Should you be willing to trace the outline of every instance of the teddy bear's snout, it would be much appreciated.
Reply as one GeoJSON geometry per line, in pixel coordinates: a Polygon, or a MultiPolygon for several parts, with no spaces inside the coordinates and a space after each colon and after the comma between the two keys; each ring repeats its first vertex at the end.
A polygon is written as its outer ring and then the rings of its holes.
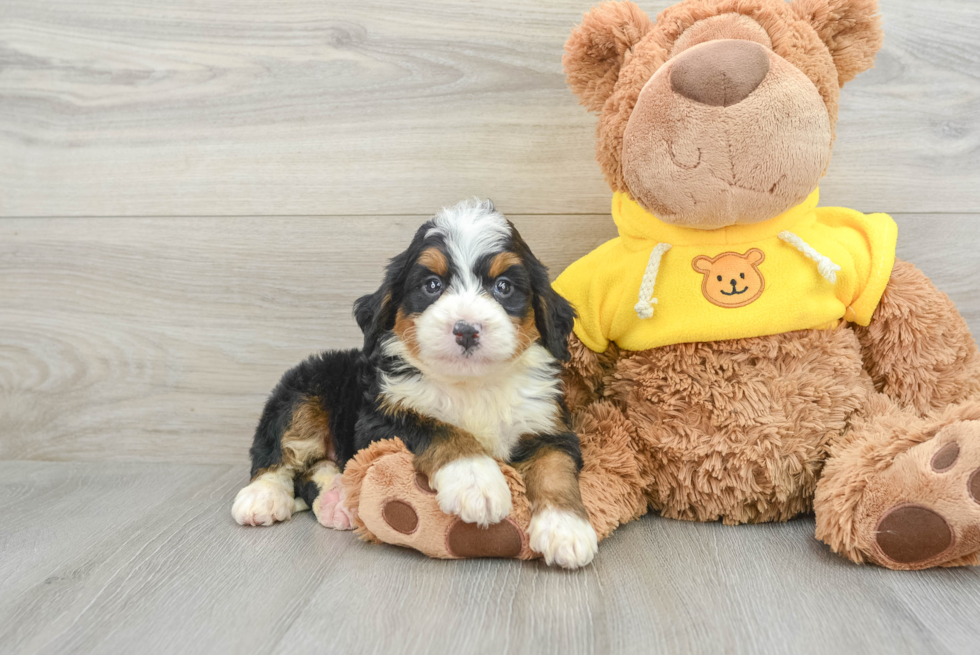
{"type": "Polygon", "coordinates": [[[744,40],[725,39],[708,42],[694,47],[678,56],[674,61],[670,77],[671,86],[676,93],[705,105],[727,107],[737,104],[746,98],[759,86],[769,73],[770,61],[765,48],[760,44],[744,40]]]}

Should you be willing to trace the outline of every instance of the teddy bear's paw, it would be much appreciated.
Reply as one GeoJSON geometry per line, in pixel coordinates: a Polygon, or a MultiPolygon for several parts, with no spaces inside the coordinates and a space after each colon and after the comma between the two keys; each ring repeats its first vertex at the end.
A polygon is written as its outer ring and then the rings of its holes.
{"type": "MultiPolygon", "coordinates": [[[[461,558],[492,557],[530,559],[534,556],[528,544],[527,529],[530,513],[526,498],[509,487],[511,514],[499,522],[484,528],[442,511],[434,485],[426,476],[415,469],[412,454],[403,448],[374,459],[363,477],[357,496],[355,523],[360,523],[372,539],[395,545],[412,548],[432,557],[452,559],[461,558]]],[[[509,467],[503,479],[516,480],[516,473],[509,467]]]]}
{"type": "Polygon", "coordinates": [[[980,545],[980,421],[966,421],[947,426],[930,440],[917,445],[896,458],[892,466],[873,478],[866,489],[860,517],[866,529],[872,530],[870,558],[884,566],[895,569],[920,569],[938,566],[976,564],[980,545]]]}
{"type": "Polygon", "coordinates": [[[500,522],[510,514],[512,506],[511,492],[497,463],[488,456],[477,456],[456,460],[438,469],[432,477],[431,483],[436,492],[440,509],[445,513],[455,515],[467,523],[473,523],[484,528],[500,522]]]}
{"type": "Polygon", "coordinates": [[[353,530],[353,515],[346,505],[346,490],[343,484],[342,475],[336,465],[331,462],[320,467],[311,478],[317,485],[320,491],[311,508],[319,523],[325,527],[337,530],[353,530]]]}
{"type": "Polygon", "coordinates": [[[572,569],[582,567],[590,563],[596,554],[598,549],[596,533],[588,520],[572,512],[550,508],[533,513],[529,528],[531,549],[542,555],[548,565],[556,564],[562,567],[572,569]]]}
{"type": "Polygon", "coordinates": [[[291,517],[294,505],[294,499],[290,491],[275,474],[264,474],[239,491],[234,501],[232,509],[232,516],[239,525],[269,526],[277,522],[287,520],[291,517]]]}

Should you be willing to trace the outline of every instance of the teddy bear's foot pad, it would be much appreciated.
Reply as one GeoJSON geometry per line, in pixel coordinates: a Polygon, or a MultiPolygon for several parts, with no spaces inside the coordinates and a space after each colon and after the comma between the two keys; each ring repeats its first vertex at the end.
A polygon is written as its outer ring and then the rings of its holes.
{"type": "MultiPolygon", "coordinates": [[[[465,558],[490,557],[515,558],[520,556],[524,543],[520,529],[509,519],[485,528],[455,518],[449,527],[445,541],[445,549],[452,557],[465,558]]],[[[404,535],[413,535],[420,525],[419,515],[410,503],[397,499],[393,499],[386,502],[381,512],[381,517],[390,528],[404,535]]],[[[417,486],[425,492],[433,493],[424,475],[418,473],[417,486]]]]}
{"type": "Polygon", "coordinates": [[[484,557],[517,558],[521,555],[524,545],[524,539],[520,530],[510,518],[484,529],[474,524],[466,523],[458,519],[450,527],[446,540],[447,549],[454,557],[465,558],[484,557]]]}
{"type": "Polygon", "coordinates": [[[956,423],[945,428],[929,441],[919,444],[896,458],[892,466],[875,477],[867,486],[863,520],[874,532],[872,559],[885,566],[897,569],[918,569],[940,566],[976,564],[980,550],[980,421],[956,423]]]}
{"type": "MultiPolygon", "coordinates": [[[[425,476],[415,471],[410,452],[396,452],[374,459],[364,477],[359,496],[358,516],[371,537],[387,543],[412,548],[432,557],[449,559],[491,557],[528,559],[534,556],[530,549],[525,527],[529,520],[529,509],[522,495],[514,494],[515,508],[508,518],[484,528],[441,511],[436,494],[425,476]]],[[[515,480],[514,474],[506,475],[510,484],[515,480]]]]}
{"type": "Polygon", "coordinates": [[[891,560],[900,564],[913,564],[933,559],[947,551],[954,543],[954,531],[943,516],[924,506],[906,505],[893,508],[887,512],[878,525],[876,538],[877,544],[882,553],[891,560]]]}

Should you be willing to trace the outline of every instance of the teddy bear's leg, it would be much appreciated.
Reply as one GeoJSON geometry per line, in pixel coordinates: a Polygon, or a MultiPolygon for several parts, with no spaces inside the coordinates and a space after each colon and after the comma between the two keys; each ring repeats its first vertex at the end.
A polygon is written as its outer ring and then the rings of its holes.
{"type": "Polygon", "coordinates": [[[980,401],[968,401],[922,418],[882,394],[873,394],[863,415],[853,421],[850,429],[832,449],[817,487],[814,501],[817,523],[816,536],[840,554],[856,562],[870,561],[892,569],[920,569],[938,566],[976,565],[980,558],[980,401]]]}
{"type": "Polygon", "coordinates": [[[512,511],[503,521],[483,528],[442,511],[434,491],[425,476],[416,471],[412,455],[399,439],[376,442],[358,453],[346,466],[342,477],[346,495],[343,504],[351,513],[356,534],[364,540],[412,548],[430,557],[449,559],[484,557],[531,559],[534,555],[529,546],[528,531],[530,520],[530,509],[520,477],[514,469],[505,465],[501,468],[512,495],[512,511]]]}
{"type": "Polygon", "coordinates": [[[584,465],[580,475],[580,486],[582,498],[599,539],[604,539],[618,526],[646,514],[648,508],[642,476],[637,463],[635,440],[635,429],[622,411],[610,401],[596,401],[573,415],[573,426],[579,437],[584,465]]]}
{"type": "Polygon", "coordinates": [[[582,497],[590,516],[590,520],[600,540],[606,537],[619,525],[645,514],[648,507],[643,491],[644,485],[635,454],[636,430],[618,405],[610,399],[603,399],[606,384],[614,374],[619,356],[619,349],[612,343],[604,353],[594,353],[573,334],[569,338],[570,360],[564,364],[562,375],[567,406],[572,414],[573,428],[579,437],[584,466],[580,474],[580,486],[582,497]]]}
{"type": "Polygon", "coordinates": [[[862,346],[863,359],[877,390],[896,400],[903,407],[910,408],[921,415],[970,399],[980,400],[980,353],[965,321],[952,301],[934,286],[928,278],[911,264],[898,261],[895,265],[889,283],[869,326],[854,328],[862,346]]]}

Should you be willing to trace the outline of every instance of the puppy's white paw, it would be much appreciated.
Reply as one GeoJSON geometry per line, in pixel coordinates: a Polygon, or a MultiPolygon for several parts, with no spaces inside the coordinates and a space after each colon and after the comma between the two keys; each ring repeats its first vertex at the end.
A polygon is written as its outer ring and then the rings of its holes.
{"type": "Polygon", "coordinates": [[[277,477],[269,477],[261,476],[250,484],[239,491],[233,504],[232,515],[236,522],[242,525],[257,525],[268,526],[278,521],[288,520],[291,516],[294,506],[294,498],[277,477]]]}
{"type": "Polygon", "coordinates": [[[548,565],[557,564],[562,567],[571,569],[585,566],[591,562],[598,550],[597,535],[588,520],[574,513],[557,509],[547,508],[533,514],[529,528],[530,549],[542,555],[548,565]]]}
{"type": "Polygon", "coordinates": [[[500,522],[509,515],[512,507],[511,493],[504,476],[496,462],[488,456],[478,456],[457,460],[442,467],[433,475],[430,484],[436,490],[438,503],[443,512],[459,516],[464,522],[473,523],[483,527],[500,522]]]}

